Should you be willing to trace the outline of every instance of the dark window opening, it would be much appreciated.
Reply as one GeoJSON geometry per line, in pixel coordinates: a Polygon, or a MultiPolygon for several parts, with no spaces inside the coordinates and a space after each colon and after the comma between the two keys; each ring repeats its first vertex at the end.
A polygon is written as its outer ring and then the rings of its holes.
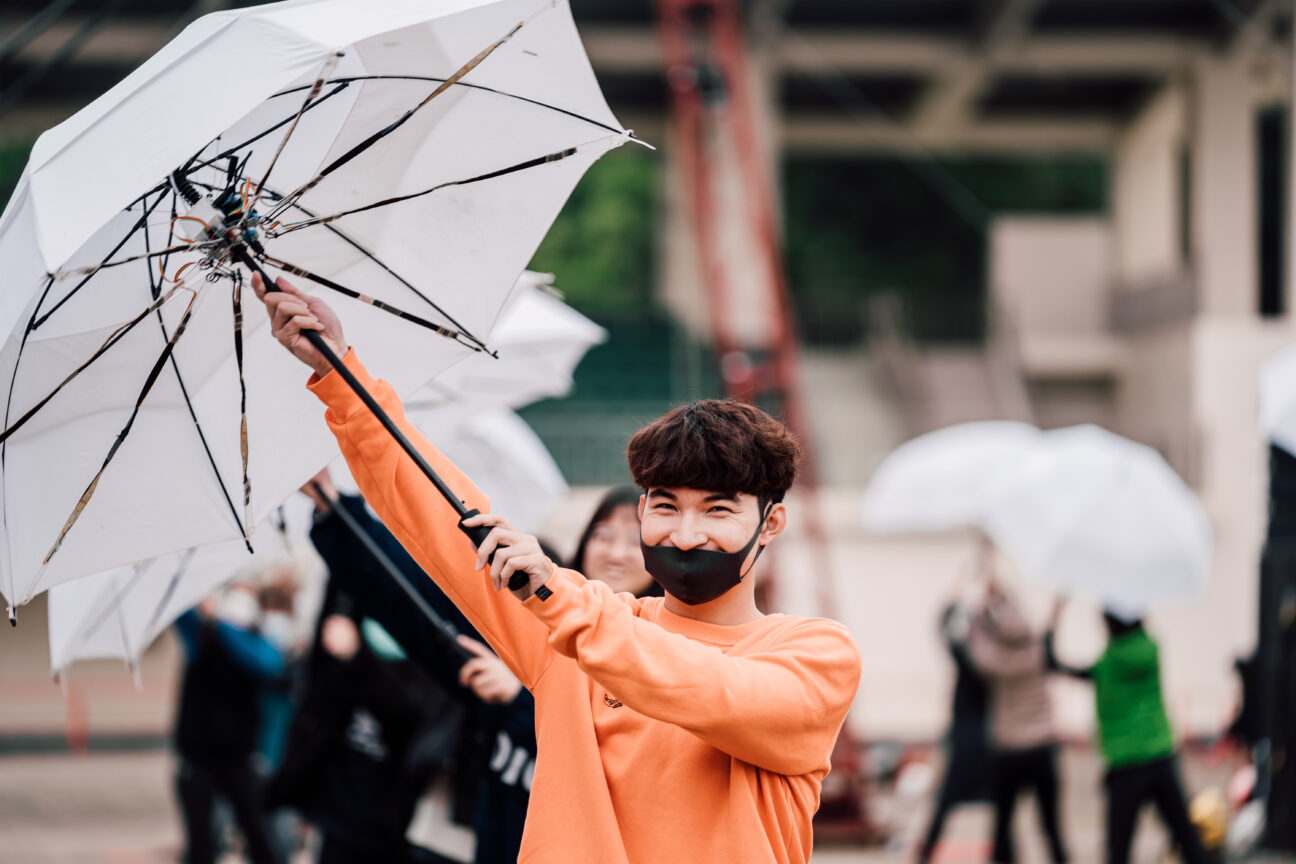
{"type": "Polygon", "coordinates": [[[1284,242],[1286,223],[1288,124],[1288,109],[1284,106],[1272,106],[1260,111],[1257,123],[1259,231],[1258,236],[1259,279],[1258,310],[1261,317],[1278,317],[1285,313],[1285,265],[1284,242]]]}

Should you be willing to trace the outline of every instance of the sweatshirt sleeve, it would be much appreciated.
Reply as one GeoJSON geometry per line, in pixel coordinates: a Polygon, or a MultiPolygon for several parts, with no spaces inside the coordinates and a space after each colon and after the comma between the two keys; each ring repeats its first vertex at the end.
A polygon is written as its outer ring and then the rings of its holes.
{"type": "MultiPolygon", "coordinates": [[[[339,375],[332,372],[320,379],[313,375],[308,386],[327,407],[325,417],[364,496],[387,527],[430,578],[434,580],[523,683],[532,688],[554,657],[546,644],[546,629],[507,591],[494,592],[487,571],[475,569],[476,551],[458,526],[458,514],[339,375]]],[[[400,400],[388,383],[373,379],[350,350],[343,361],[441,477],[469,508],[488,512],[489,501],[472,482],[432,446],[406,418],[400,400]]]]}
{"type": "Polygon", "coordinates": [[[588,581],[572,571],[558,570],[548,583],[552,592],[544,601],[532,596],[523,604],[549,629],[549,642],[557,652],[573,658],[585,672],[625,704],[640,713],[689,730],[713,747],[758,767],[786,775],[804,774],[826,767],[834,742],[859,684],[861,655],[845,626],[821,619],[805,619],[789,624],[778,642],[740,656],[667,630],[637,616],[635,604],[600,582],[588,581]]]}

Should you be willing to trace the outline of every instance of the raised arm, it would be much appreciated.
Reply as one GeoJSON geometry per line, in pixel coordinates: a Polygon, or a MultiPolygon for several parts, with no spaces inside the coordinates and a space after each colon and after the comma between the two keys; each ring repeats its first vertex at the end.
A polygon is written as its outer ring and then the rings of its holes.
{"type": "MultiPolygon", "coordinates": [[[[545,643],[545,629],[507,592],[495,592],[484,570],[475,566],[476,550],[458,527],[458,514],[394,440],[380,422],[301,334],[305,330],[317,330],[337,354],[346,343],[338,319],[321,299],[303,295],[283,279],[277,280],[280,293],[266,293],[258,276],[252,284],[269,311],[273,336],[300,360],[315,371],[309,386],[328,408],[325,417],[364,496],[388,528],[419,565],[438,584],[525,685],[532,687],[552,658],[545,643]]],[[[432,446],[405,417],[402,404],[388,383],[373,379],[350,350],[345,352],[345,364],[441,477],[470,509],[489,510],[489,502],[476,486],[432,446]]]]}
{"type": "Polygon", "coordinates": [[[824,768],[858,684],[861,669],[858,650],[844,626],[817,618],[790,621],[774,635],[757,636],[752,649],[739,655],[677,634],[636,616],[633,603],[599,582],[587,581],[571,571],[558,570],[548,583],[553,593],[544,601],[532,597],[523,604],[549,627],[551,646],[576,660],[582,669],[623,703],[641,713],[687,729],[711,745],[739,759],[765,769],[792,776],[824,768]]]}

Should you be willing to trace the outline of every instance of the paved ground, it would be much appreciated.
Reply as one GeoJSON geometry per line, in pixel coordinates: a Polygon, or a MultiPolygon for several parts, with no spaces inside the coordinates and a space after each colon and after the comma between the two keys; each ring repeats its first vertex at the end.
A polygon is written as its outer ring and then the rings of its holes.
{"type": "MultiPolygon", "coordinates": [[[[4,864],[159,864],[178,860],[180,833],[171,792],[171,758],[164,752],[0,757],[0,861],[4,864]]],[[[1064,756],[1065,826],[1075,864],[1100,861],[1101,821],[1097,766],[1089,749],[1072,747],[1064,756]]],[[[875,816],[894,830],[895,840],[883,849],[823,848],[816,850],[813,864],[908,864],[913,838],[921,831],[930,807],[927,794],[903,795],[893,790],[874,801],[875,816]]],[[[948,826],[948,841],[937,858],[949,864],[984,861],[990,821],[988,808],[972,807],[957,811],[948,826]]],[[[1159,827],[1145,813],[1145,825],[1137,839],[1136,864],[1159,864],[1167,859],[1167,845],[1159,827]]],[[[1032,806],[1019,807],[1018,833],[1023,864],[1044,861],[1044,851],[1037,833],[1032,806]]],[[[1190,756],[1186,766],[1189,785],[1196,790],[1224,779],[1228,767],[1208,754],[1190,756]]]]}

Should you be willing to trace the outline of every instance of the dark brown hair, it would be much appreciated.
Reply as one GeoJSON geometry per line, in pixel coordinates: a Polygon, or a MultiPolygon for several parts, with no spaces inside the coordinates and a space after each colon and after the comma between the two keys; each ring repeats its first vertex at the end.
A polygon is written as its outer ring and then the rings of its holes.
{"type": "Polygon", "coordinates": [[[708,399],[675,408],[635,434],[626,449],[629,468],[636,484],[644,489],[680,487],[727,493],[753,494],[764,502],[780,502],[795,478],[802,449],[787,427],[757,407],[731,399],[708,399]]]}

